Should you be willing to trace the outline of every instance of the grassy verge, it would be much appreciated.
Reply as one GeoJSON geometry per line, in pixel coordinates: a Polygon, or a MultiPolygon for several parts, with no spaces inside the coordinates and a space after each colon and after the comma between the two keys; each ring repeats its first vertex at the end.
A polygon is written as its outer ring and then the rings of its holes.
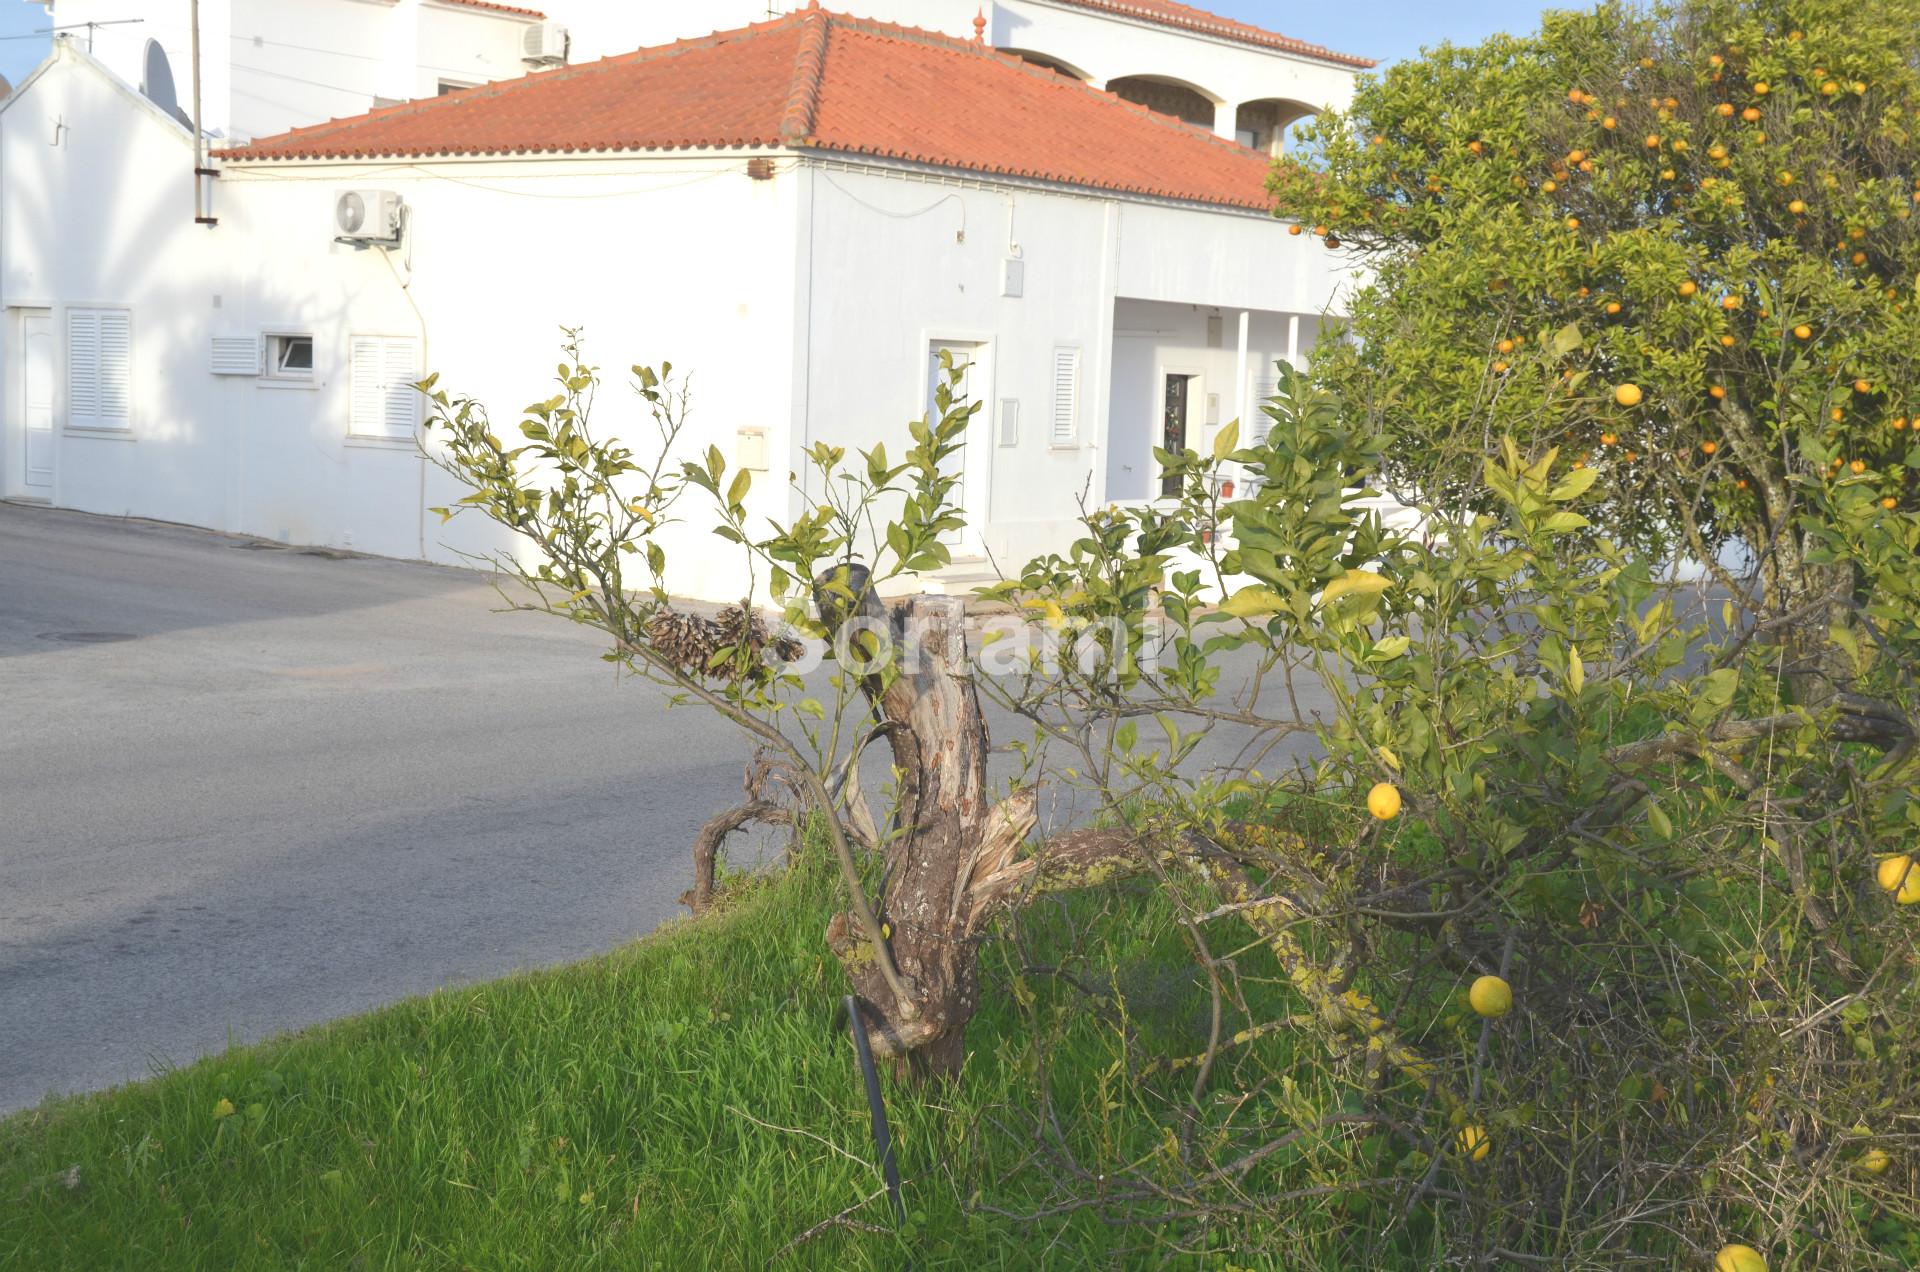
{"type": "MultiPolygon", "coordinates": [[[[1009,1267],[1111,1265],[1149,1254],[1154,1236],[1074,1212],[1036,1226],[982,1209],[981,1200],[1017,1211],[1038,1207],[1053,1182],[1019,1129],[1042,1083],[1062,1101],[1064,1123],[1091,1159],[1153,1153],[1158,1121],[1117,1078],[1115,1033],[1058,980],[1028,975],[1009,941],[989,949],[987,1006],[974,1028],[967,1080],[957,1091],[888,1091],[912,1221],[904,1235],[891,1232],[872,1157],[862,1092],[836,1006],[844,984],[820,937],[836,891],[825,871],[805,866],[743,887],[725,911],[584,964],[441,993],[217,1057],[113,1092],[61,1101],[0,1122],[0,1266],[37,1268],[280,1267],[606,1268],[783,1265],[845,1268],[919,1266],[1009,1267]],[[837,1223],[792,1246],[809,1228],[841,1213],[865,1227],[837,1223]]],[[[1132,980],[1135,1038],[1180,1054],[1205,1037],[1206,999],[1162,904],[1133,892],[1035,919],[1024,939],[1046,959],[1092,945],[1103,968],[1132,980]]]]}

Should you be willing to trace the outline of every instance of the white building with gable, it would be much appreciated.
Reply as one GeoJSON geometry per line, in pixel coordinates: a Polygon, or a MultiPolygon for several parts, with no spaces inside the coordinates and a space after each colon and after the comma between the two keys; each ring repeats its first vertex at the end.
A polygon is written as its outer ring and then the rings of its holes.
{"type": "MultiPolygon", "coordinates": [[[[1158,0],[1011,0],[970,9],[957,33],[807,10],[600,60],[581,60],[590,40],[622,39],[610,14],[683,8],[579,2],[558,16],[464,0],[202,0],[202,117],[219,138],[198,158],[161,0],[152,2],[150,47],[105,24],[73,36],[0,107],[0,496],[175,521],[286,541],[451,562],[505,545],[484,524],[429,514],[463,494],[418,455],[420,374],[489,403],[504,435],[523,404],[548,394],[560,326],[581,326],[600,366],[669,360],[693,378],[689,454],[714,446],[757,475],[749,510],[783,520],[799,509],[786,480],[812,443],[896,445],[927,406],[931,367],[945,348],[972,364],[968,391],[985,403],[961,459],[968,521],[950,583],[1064,544],[1083,502],[1151,500],[1161,492],[1154,445],[1205,445],[1229,419],[1252,418],[1276,357],[1303,362],[1346,285],[1343,261],[1271,214],[1263,182],[1272,141],[1256,120],[1345,100],[1352,61],[1158,0]],[[415,35],[368,36],[365,79],[333,69],[286,70],[349,26],[317,19],[311,34],[246,24],[338,9],[415,35]],[[159,48],[173,73],[174,98],[128,75],[159,48]],[[1213,116],[1165,96],[1143,107],[1137,82],[1201,94],[1213,116]],[[469,43],[438,44],[452,22],[479,22],[469,43]],[[367,218],[344,224],[341,196],[359,191],[367,218]],[[281,92],[252,70],[264,57],[285,71],[281,92]],[[367,95],[330,106],[298,89],[367,95]],[[210,9],[232,56],[215,64],[210,9]],[[543,39],[551,50],[532,72],[522,58],[543,39]]],[[[746,584],[725,544],[690,528],[676,546],[675,591],[733,600],[746,584]]],[[[109,0],[56,0],[55,21],[113,21],[109,0]]],[[[927,20],[959,7],[923,0],[870,1],[927,20]]],[[[600,426],[643,417],[615,391],[600,426]]]]}

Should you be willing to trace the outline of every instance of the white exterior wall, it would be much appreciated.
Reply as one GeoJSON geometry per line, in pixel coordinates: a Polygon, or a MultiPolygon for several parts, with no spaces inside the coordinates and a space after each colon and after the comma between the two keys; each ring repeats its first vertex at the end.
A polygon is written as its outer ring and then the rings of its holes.
{"type": "MultiPolygon", "coordinates": [[[[100,513],[149,517],[303,543],[452,562],[507,542],[475,516],[444,526],[422,506],[449,504],[466,492],[418,458],[411,443],[349,437],[348,340],[360,335],[428,335],[424,360],[449,390],[487,403],[502,438],[516,438],[521,407],[552,394],[561,324],[585,327],[590,360],[606,370],[599,428],[624,433],[644,456],[652,430],[629,387],[628,366],[670,359],[692,378],[695,411],[683,444],[690,459],[712,443],[732,457],[740,427],[767,428],[778,471],[759,475],[749,506],[760,516],[783,515],[795,253],[792,181],[751,182],[741,158],[445,165],[435,177],[416,170],[278,166],[251,174],[229,168],[216,193],[217,228],[193,226],[188,135],[70,57],[37,78],[0,113],[0,187],[7,194],[0,241],[0,302],[11,308],[52,305],[59,334],[67,304],[103,304],[133,309],[133,422],[126,434],[89,434],[65,428],[65,401],[57,403],[54,504],[100,513]],[[395,189],[412,208],[411,288],[405,252],[358,251],[331,242],[331,205],[342,188],[395,189]],[[312,334],[316,367],[310,388],[209,373],[213,335],[312,334]],[[53,118],[65,120],[62,147],[45,144],[53,118]],[[687,250],[690,243],[727,245],[724,252],[687,250]]],[[[690,502],[694,530],[679,532],[676,590],[717,599],[737,597],[746,583],[690,502]]],[[[23,436],[9,395],[0,447],[0,493],[23,495],[23,436]]]]}
{"type": "Polygon", "coordinates": [[[1238,311],[1252,310],[1248,383],[1287,351],[1290,315],[1309,331],[1341,303],[1342,262],[1305,236],[1288,236],[1284,223],[1261,215],[1146,203],[1006,184],[923,179],[874,167],[822,162],[812,176],[806,203],[813,249],[799,334],[807,343],[794,438],[796,455],[814,440],[860,448],[884,440],[893,454],[905,439],[905,422],[923,413],[929,342],[944,339],[985,342],[991,351],[991,383],[974,391],[985,402],[976,438],[990,451],[983,497],[973,501],[986,552],[1008,569],[1074,538],[1082,495],[1094,503],[1144,496],[1127,470],[1150,466],[1152,441],[1138,421],[1157,418],[1156,386],[1141,400],[1138,376],[1115,368],[1198,349],[1222,399],[1221,424],[1235,415],[1238,311]],[[1079,429],[1071,448],[1048,444],[1051,355],[1061,345],[1081,349],[1079,429]],[[1115,337],[1136,301],[1178,302],[1146,308],[1192,315],[1154,343],[1115,337]],[[1014,257],[1024,266],[1024,297],[1002,296],[1002,263],[1014,257]],[[1224,349],[1207,350],[1203,311],[1226,313],[1224,349]],[[1002,446],[998,425],[1006,400],[1018,402],[1018,443],[1002,446]]]}

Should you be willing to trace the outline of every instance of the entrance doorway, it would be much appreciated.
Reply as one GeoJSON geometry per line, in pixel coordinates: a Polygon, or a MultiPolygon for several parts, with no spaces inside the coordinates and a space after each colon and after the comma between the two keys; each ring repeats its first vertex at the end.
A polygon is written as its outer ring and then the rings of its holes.
{"type": "MultiPolygon", "coordinates": [[[[945,471],[959,481],[951,498],[966,520],[964,528],[942,535],[942,541],[960,555],[976,555],[984,551],[984,527],[988,513],[988,466],[992,455],[990,440],[985,434],[992,413],[983,408],[972,416],[958,450],[944,462],[945,471]]],[[[935,340],[930,343],[924,402],[930,425],[939,419],[934,392],[946,380],[941,361],[942,352],[949,353],[954,366],[965,368],[956,390],[956,404],[989,401],[992,389],[990,346],[985,342],[935,340]]]]}
{"type": "MultiPolygon", "coordinates": [[[[1162,439],[1160,445],[1166,450],[1177,455],[1188,448],[1191,403],[1197,374],[1166,373],[1164,382],[1162,439]]],[[[1160,494],[1164,497],[1179,497],[1181,480],[1177,475],[1169,474],[1162,477],[1160,494]]]]}
{"type": "Polygon", "coordinates": [[[20,359],[17,396],[11,406],[22,426],[22,493],[30,497],[52,499],[55,471],[55,444],[54,429],[56,353],[51,312],[43,309],[18,310],[20,359]]]}

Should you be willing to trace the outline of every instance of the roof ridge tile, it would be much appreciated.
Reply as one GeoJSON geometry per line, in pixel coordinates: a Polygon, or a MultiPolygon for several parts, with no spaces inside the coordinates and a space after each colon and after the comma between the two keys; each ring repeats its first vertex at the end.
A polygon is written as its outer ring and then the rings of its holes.
{"type": "Polygon", "coordinates": [[[790,94],[776,134],[786,144],[800,144],[813,135],[815,114],[823,81],[827,47],[835,17],[819,8],[816,0],[799,17],[801,32],[797,45],[790,94]]]}

